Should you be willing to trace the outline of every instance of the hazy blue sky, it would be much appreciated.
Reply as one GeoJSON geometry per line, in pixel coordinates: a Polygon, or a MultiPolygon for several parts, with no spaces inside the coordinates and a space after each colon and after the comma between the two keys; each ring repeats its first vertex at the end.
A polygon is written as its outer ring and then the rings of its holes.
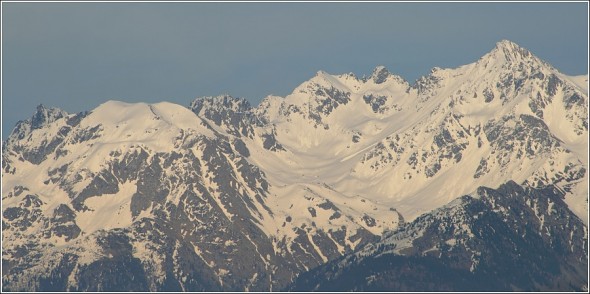
{"type": "Polygon", "coordinates": [[[255,105],[268,94],[287,95],[298,85],[311,77],[320,69],[334,74],[352,72],[358,75],[369,74],[376,65],[384,65],[391,71],[412,82],[435,66],[454,67],[473,62],[492,49],[498,40],[508,39],[521,45],[567,74],[573,75],[586,74],[588,65],[588,11],[585,3],[236,3],[2,3],[2,71],[2,128],[4,139],[18,120],[30,118],[38,104],[59,107],[69,112],[89,110],[110,99],[134,102],[172,101],[186,106],[197,96],[224,94],[245,97],[255,105]]]}

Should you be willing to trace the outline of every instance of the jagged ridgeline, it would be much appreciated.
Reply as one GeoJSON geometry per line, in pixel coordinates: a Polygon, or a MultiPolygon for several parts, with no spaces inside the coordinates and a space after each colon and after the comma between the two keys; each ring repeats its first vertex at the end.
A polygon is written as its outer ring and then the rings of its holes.
{"type": "Polygon", "coordinates": [[[370,76],[331,75],[321,71],[285,97],[268,96],[255,108],[244,99],[225,96],[196,98],[188,107],[165,102],[152,104],[109,101],[92,110],[75,114],[40,105],[32,117],[19,122],[2,146],[2,286],[7,291],[274,291],[283,290],[436,291],[587,290],[588,240],[588,76],[569,77],[512,42],[500,41],[493,50],[475,62],[452,70],[437,68],[411,84],[380,66],[370,76]]]}
{"type": "Polygon", "coordinates": [[[366,291],[370,292],[389,291],[532,291],[585,291],[587,283],[588,248],[587,229],[583,222],[569,210],[563,200],[563,194],[553,186],[540,189],[523,187],[511,181],[496,189],[481,187],[472,195],[463,196],[440,208],[419,217],[412,222],[401,226],[393,232],[384,234],[381,241],[366,246],[362,249],[300,275],[290,289],[296,291],[366,291]]]}

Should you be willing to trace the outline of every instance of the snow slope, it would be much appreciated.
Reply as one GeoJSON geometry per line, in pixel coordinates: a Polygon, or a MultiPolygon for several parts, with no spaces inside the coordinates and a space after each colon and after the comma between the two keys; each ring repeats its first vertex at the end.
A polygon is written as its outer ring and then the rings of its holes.
{"type": "MultiPolygon", "coordinates": [[[[273,97],[265,100],[253,111],[264,116],[269,123],[261,129],[260,133],[272,133],[284,150],[270,152],[264,149],[258,136],[246,141],[252,151],[252,161],[262,168],[276,186],[315,182],[326,184],[347,195],[360,195],[383,205],[394,207],[408,220],[445,204],[454,198],[471,192],[480,185],[495,187],[511,179],[520,183],[535,178],[534,174],[543,173],[549,177],[573,165],[579,171],[588,167],[587,122],[587,77],[567,77],[525,49],[509,41],[500,41],[493,50],[474,63],[452,69],[434,68],[430,75],[423,77],[413,86],[379,66],[370,77],[360,79],[351,74],[333,75],[320,71],[310,80],[303,83],[284,99],[273,97]],[[493,138],[498,142],[491,142],[491,134],[486,134],[486,127],[496,123],[508,127],[503,135],[514,135],[525,143],[517,149],[507,150],[501,146],[502,138],[493,138]],[[482,162],[486,163],[486,172],[474,177],[481,168],[482,162]],[[543,122],[537,133],[534,118],[543,122]],[[550,134],[548,143],[543,137],[550,134]],[[524,138],[517,135],[525,131],[524,138]],[[555,144],[547,149],[545,144],[555,144]]],[[[565,199],[580,216],[587,221],[587,175],[582,171],[583,179],[577,178],[575,188],[565,199]]]]}

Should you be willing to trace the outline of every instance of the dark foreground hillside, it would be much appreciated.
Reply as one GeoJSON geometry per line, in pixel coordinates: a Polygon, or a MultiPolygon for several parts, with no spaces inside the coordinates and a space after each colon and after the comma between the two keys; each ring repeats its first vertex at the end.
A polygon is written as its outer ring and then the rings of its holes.
{"type": "Polygon", "coordinates": [[[552,187],[541,189],[524,188],[510,181],[496,190],[482,187],[478,189],[476,197],[464,196],[446,206],[424,215],[407,224],[378,243],[367,246],[361,250],[301,275],[289,290],[300,291],[587,291],[588,273],[587,230],[579,218],[572,214],[561,199],[561,194],[552,187]]]}

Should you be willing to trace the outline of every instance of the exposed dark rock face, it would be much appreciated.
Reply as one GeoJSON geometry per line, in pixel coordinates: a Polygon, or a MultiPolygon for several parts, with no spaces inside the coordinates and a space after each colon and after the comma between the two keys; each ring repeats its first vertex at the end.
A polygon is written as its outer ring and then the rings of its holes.
{"type": "Polygon", "coordinates": [[[257,117],[253,114],[251,106],[248,101],[242,98],[235,98],[228,95],[213,97],[204,97],[196,99],[192,102],[189,108],[196,114],[211,121],[216,125],[222,128],[229,133],[236,136],[253,137],[253,126],[261,123],[257,117]]]}
{"type": "Polygon", "coordinates": [[[553,187],[542,189],[527,188],[510,181],[497,189],[481,187],[476,194],[476,198],[464,196],[444,207],[422,216],[385,236],[382,241],[367,246],[354,253],[300,275],[289,290],[296,291],[583,291],[587,284],[588,246],[587,230],[581,220],[570,211],[562,200],[562,194],[553,187]]]}
{"type": "MultiPolygon", "coordinates": [[[[100,172],[73,174],[68,164],[47,171],[48,183],[54,183],[69,193],[70,204],[60,204],[48,215],[44,215],[50,204],[42,202],[37,195],[26,195],[27,187],[17,186],[7,197],[22,197],[20,205],[6,208],[3,213],[3,232],[10,235],[11,240],[5,239],[4,256],[3,286],[5,290],[18,291],[240,291],[246,290],[259,291],[284,288],[299,272],[325,263],[324,258],[333,259],[341,255],[339,245],[349,252],[353,249],[347,242],[355,242],[360,245],[376,240],[377,236],[361,228],[355,231],[349,228],[329,232],[304,226],[295,228],[293,240],[271,236],[261,229],[260,223],[273,216],[273,212],[267,205],[269,184],[261,170],[246,159],[250,152],[240,139],[231,140],[222,136],[213,138],[200,135],[186,135],[175,152],[157,152],[138,145],[122,153],[116,150],[110,153],[108,163],[100,172]],[[129,227],[82,232],[75,216],[94,211],[88,203],[121,192],[121,184],[135,182],[129,206],[132,222],[129,227]],[[78,193],[73,185],[84,181],[88,182],[78,193]],[[63,242],[68,245],[61,247],[54,242],[63,242]],[[40,235],[33,232],[38,229],[42,231],[40,235]]],[[[326,202],[320,207],[310,207],[310,211],[317,209],[338,210],[337,206],[326,202]]]]}

